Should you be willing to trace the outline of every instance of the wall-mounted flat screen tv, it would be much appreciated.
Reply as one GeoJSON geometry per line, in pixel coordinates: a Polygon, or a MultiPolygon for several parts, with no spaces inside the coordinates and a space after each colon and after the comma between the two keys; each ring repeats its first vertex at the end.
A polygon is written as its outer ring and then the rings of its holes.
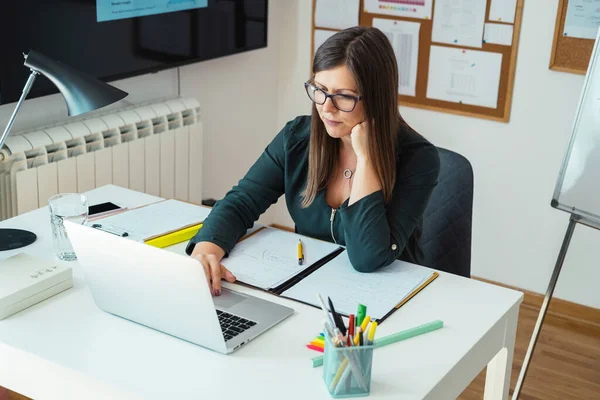
{"type": "MultiPolygon", "coordinates": [[[[268,0],[39,0],[10,0],[2,2],[0,13],[0,104],[10,103],[18,100],[30,72],[23,64],[23,54],[32,49],[105,81],[120,79],[267,47],[267,30],[268,0]]],[[[43,77],[39,77],[27,98],[37,97],[57,92],[56,87],[43,77]]]]}

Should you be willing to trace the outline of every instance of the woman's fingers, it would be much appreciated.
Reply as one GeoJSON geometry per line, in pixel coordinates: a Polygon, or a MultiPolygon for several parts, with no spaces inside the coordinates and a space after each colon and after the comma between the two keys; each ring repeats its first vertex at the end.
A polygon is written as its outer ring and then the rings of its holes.
{"type": "Polygon", "coordinates": [[[220,263],[217,258],[213,255],[198,254],[192,257],[197,259],[201,264],[204,270],[209,288],[212,294],[217,296],[220,295],[221,285],[221,268],[220,263]]]}
{"type": "Polygon", "coordinates": [[[211,282],[212,291],[213,295],[218,296],[220,295],[221,287],[221,267],[219,262],[215,256],[208,255],[207,257],[209,261],[210,267],[211,278],[210,282],[211,282]]]}
{"type": "Polygon", "coordinates": [[[221,272],[221,277],[230,283],[235,282],[236,278],[225,266],[221,265],[220,264],[221,272]]]}

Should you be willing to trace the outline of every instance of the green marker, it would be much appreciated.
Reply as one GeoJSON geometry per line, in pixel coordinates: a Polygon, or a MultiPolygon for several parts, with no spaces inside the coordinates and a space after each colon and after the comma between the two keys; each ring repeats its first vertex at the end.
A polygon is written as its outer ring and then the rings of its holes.
{"type": "MultiPolygon", "coordinates": [[[[396,342],[400,341],[429,332],[439,329],[443,327],[443,322],[440,320],[436,320],[419,326],[395,333],[376,340],[374,342],[374,347],[377,348],[383,347],[396,342]]],[[[323,356],[320,356],[312,358],[312,363],[313,367],[320,367],[323,363],[323,356]]]]}
{"type": "Polygon", "coordinates": [[[365,305],[361,304],[359,304],[358,307],[355,321],[355,325],[357,326],[361,326],[364,319],[366,315],[366,311],[367,307],[365,305]]]}

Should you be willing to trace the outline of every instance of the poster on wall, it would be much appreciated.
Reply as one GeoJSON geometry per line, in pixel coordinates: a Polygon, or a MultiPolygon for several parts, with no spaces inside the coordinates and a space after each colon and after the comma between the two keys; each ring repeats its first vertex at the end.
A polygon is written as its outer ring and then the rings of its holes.
{"type": "Polygon", "coordinates": [[[564,27],[563,36],[588,39],[595,39],[600,23],[600,0],[569,0],[567,6],[567,13],[564,27]]]}
{"type": "Polygon", "coordinates": [[[432,42],[445,43],[462,46],[478,47],[482,48],[482,42],[487,1],[485,0],[437,0],[435,4],[435,17],[433,21],[432,34],[432,42]]]}
{"type": "Polygon", "coordinates": [[[427,92],[427,98],[432,99],[497,109],[502,58],[502,54],[475,50],[435,46],[431,46],[427,92]]]}
{"type": "Polygon", "coordinates": [[[364,7],[364,11],[368,13],[391,15],[401,17],[424,19],[431,19],[432,13],[432,0],[365,0],[364,7]]]}
{"type": "Polygon", "coordinates": [[[208,0],[124,0],[120,1],[108,0],[96,0],[97,12],[97,22],[109,21],[130,18],[159,14],[207,7],[208,0]]]}
{"type": "Polygon", "coordinates": [[[402,95],[415,96],[416,92],[416,86],[418,63],[420,23],[398,20],[375,18],[373,20],[373,26],[381,30],[388,38],[393,47],[397,62],[399,79],[398,84],[398,94],[402,95]]]}

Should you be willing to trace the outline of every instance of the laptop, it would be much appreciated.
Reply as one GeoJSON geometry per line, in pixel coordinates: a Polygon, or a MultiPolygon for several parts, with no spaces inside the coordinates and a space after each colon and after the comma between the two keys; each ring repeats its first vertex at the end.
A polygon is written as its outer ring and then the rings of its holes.
{"type": "Polygon", "coordinates": [[[64,224],[96,305],[104,311],[156,330],[224,354],[229,354],[246,344],[293,313],[293,309],[243,293],[238,292],[222,287],[220,296],[213,297],[209,289],[204,269],[198,261],[190,257],[160,249],[87,226],[65,220],[64,224]]]}

